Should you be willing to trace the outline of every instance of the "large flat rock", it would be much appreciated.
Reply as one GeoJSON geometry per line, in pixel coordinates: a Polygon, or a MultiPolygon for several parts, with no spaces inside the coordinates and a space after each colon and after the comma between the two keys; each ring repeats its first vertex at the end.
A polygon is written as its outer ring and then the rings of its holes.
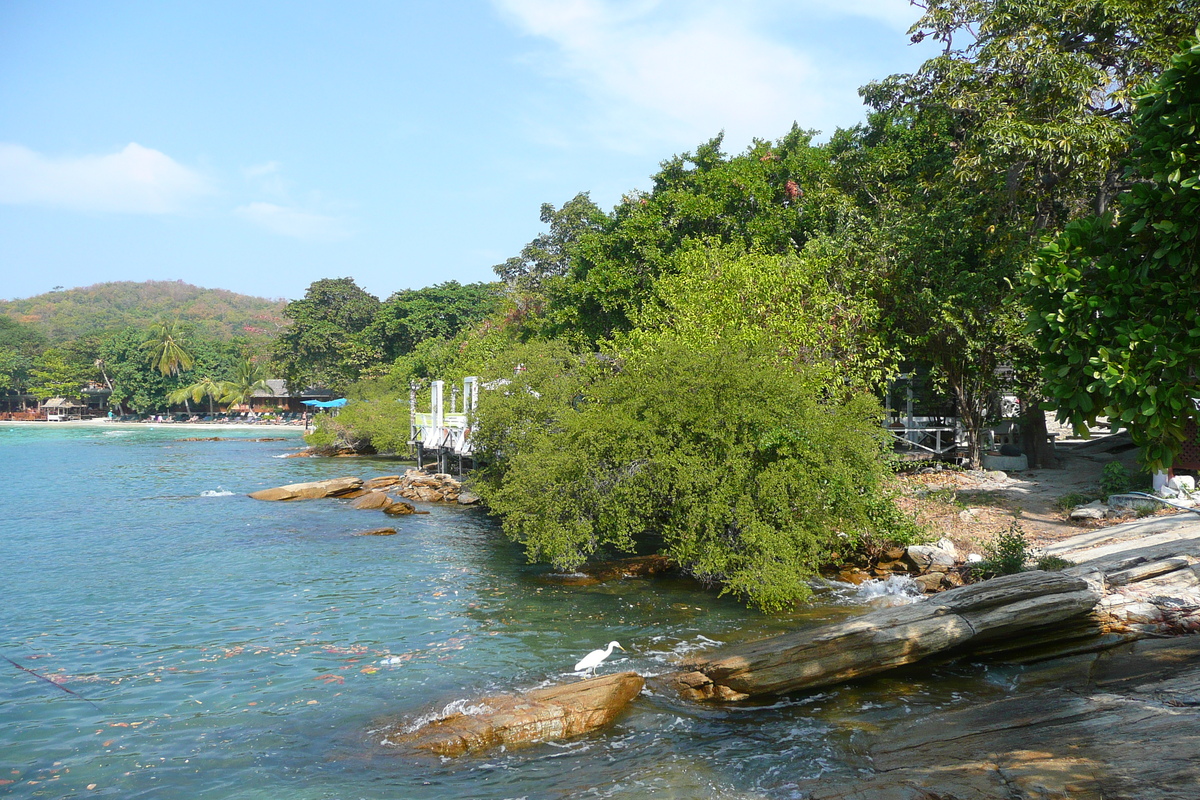
{"type": "Polygon", "coordinates": [[[471,711],[456,713],[431,722],[413,731],[395,728],[385,736],[385,744],[425,751],[444,756],[456,756],[497,746],[558,740],[580,735],[609,725],[641,691],[645,681],[634,672],[623,672],[515,695],[503,695],[483,698],[470,704],[471,711]]]}
{"type": "Polygon", "coordinates": [[[880,734],[869,746],[875,774],[865,778],[840,781],[827,778],[800,786],[810,800],[1019,800],[1193,800],[1200,797],[1200,636],[1141,642],[1114,650],[1049,664],[1025,677],[1014,697],[914,720],[880,734]]]}
{"type": "Polygon", "coordinates": [[[268,501],[284,501],[302,499],[316,499],[328,497],[335,497],[355,491],[363,485],[363,481],[356,477],[344,477],[313,482],[291,484],[253,492],[248,496],[254,499],[268,501]]]}

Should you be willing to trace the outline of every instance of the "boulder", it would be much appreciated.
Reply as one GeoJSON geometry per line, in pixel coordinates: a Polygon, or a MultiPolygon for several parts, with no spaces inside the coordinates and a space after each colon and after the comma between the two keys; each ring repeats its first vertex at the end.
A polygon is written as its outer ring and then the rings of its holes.
{"type": "Polygon", "coordinates": [[[395,516],[406,515],[417,513],[415,507],[406,502],[400,501],[392,501],[391,504],[383,508],[384,513],[395,516]]]}
{"type": "Polygon", "coordinates": [[[1097,500],[1073,509],[1069,515],[1071,520],[1101,520],[1106,518],[1108,509],[1101,501],[1097,500]]]}
{"type": "Polygon", "coordinates": [[[920,572],[939,570],[943,571],[947,568],[955,566],[956,562],[956,554],[931,545],[914,545],[907,548],[906,559],[920,572]]]}
{"type": "Polygon", "coordinates": [[[914,581],[920,588],[923,593],[931,593],[939,590],[946,576],[946,573],[940,572],[930,572],[915,577],[914,581]]]}
{"type": "Polygon", "coordinates": [[[351,502],[351,506],[356,509],[367,510],[385,510],[396,502],[390,497],[383,490],[369,492],[355,499],[351,502]]]}
{"type": "Polygon", "coordinates": [[[292,484],[253,492],[249,496],[254,499],[268,501],[282,501],[302,499],[313,499],[329,497],[336,497],[354,491],[362,486],[362,480],[355,477],[344,477],[330,480],[292,484]]]}
{"type": "Polygon", "coordinates": [[[380,476],[369,480],[364,483],[364,489],[369,490],[391,487],[401,482],[402,478],[398,475],[391,475],[387,476],[380,476]]]}
{"type": "Polygon", "coordinates": [[[365,531],[359,532],[353,535],[360,536],[387,536],[396,535],[397,533],[396,528],[383,527],[385,528],[377,528],[365,531]]]}
{"type": "Polygon", "coordinates": [[[467,710],[450,714],[411,731],[404,726],[394,726],[385,735],[384,744],[430,752],[440,756],[455,756],[499,746],[559,740],[584,734],[610,724],[642,690],[645,681],[634,672],[623,672],[515,695],[486,697],[472,703],[467,710]]]}

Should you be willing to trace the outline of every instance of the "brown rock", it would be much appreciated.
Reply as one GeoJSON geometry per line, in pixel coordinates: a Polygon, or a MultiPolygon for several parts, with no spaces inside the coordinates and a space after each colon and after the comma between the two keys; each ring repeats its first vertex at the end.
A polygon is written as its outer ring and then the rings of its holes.
{"type": "Polygon", "coordinates": [[[384,513],[395,516],[406,515],[417,513],[415,507],[408,503],[401,501],[393,501],[391,504],[383,508],[384,513]]]}
{"type": "Polygon", "coordinates": [[[383,527],[385,528],[378,528],[360,532],[353,535],[360,536],[387,536],[396,535],[397,532],[395,528],[383,527]]]}
{"type": "MultiPolygon", "coordinates": [[[[742,696],[770,695],[824,686],[910,664],[930,655],[977,642],[1006,642],[1032,631],[1048,629],[1069,619],[1086,616],[1099,601],[1100,594],[1081,579],[1060,573],[1034,571],[996,578],[983,583],[951,590],[923,602],[871,612],[855,619],[818,626],[754,642],[726,647],[694,658],[684,664],[684,672],[701,672],[715,684],[704,699],[722,699],[723,688],[742,696]]],[[[688,697],[691,686],[676,687],[688,697]]]]}
{"type": "Polygon", "coordinates": [[[351,506],[356,509],[367,510],[388,510],[386,509],[396,502],[383,491],[373,491],[365,494],[352,501],[351,506]]]}
{"type": "Polygon", "coordinates": [[[398,475],[391,475],[387,476],[380,476],[369,480],[364,483],[364,489],[371,490],[381,488],[385,488],[393,486],[401,482],[402,478],[398,475]]]}
{"type": "Polygon", "coordinates": [[[1023,685],[1038,673],[1026,673],[1015,696],[938,713],[890,729],[867,745],[874,774],[842,778],[831,776],[800,782],[800,793],[813,800],[925,800],[951,798],[979,800],[1136,798],[1140,800],[1180,800],[1200,795],[1200,717],[1195,702],[1200,689],[1200,639],[1194,636],[1126,644],[1119,650],[1051,662],[1045,666],[1047,685],[1023,685]]]}
{"type": "Polygon", "coordinates": [[[917,576],[914,579],[923,592],[928,593],[939,591],[945,577],[945,573],[937,572],[931,572],[926,574],[917,576]]]}
{"type": "Polygon", "coordinates": [[[471,705],[478,713],[457,713],[430,723],[411,733],[404,733],[402,727],[393,728],[385,737],[385,744],[409,747],[445,756],[456,756],[496,746],[559,740],[583,734],[610,724],[641,691],[645,681],[634,672],[624,672],[516,695],[506,695],[483,698],[471,705]]]}
{"type": "Polygon", "coordinates": [[[278,501],[302,499],[314,499],[328,497],[334,497],[351,492],[361,487],[362,483],[361,479],[354,477],[345,477],[322,481],[292,484],[254,492],[249,495],[253,499],[272,501],[278,501]]]}

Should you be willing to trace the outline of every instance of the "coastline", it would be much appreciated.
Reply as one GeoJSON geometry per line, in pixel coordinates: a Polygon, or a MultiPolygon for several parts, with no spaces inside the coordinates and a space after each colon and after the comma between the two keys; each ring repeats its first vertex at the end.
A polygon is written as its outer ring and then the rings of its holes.
{"type": "Polygon", "coordinates": [[[89,419],[87,420],[71,420],[50,422],[42,420],[12,420],[0,421],[0,426],[25,426],[50,428],[69,427],[90,427],[132,430],[168,428],[182,430],[215,430],[228,431],[237,430],[257,432],[292,433],[301,435],[306,432],[305,428],[299,425],[264,423],[192,422],[118,422],[105,419],[89,419]]]}

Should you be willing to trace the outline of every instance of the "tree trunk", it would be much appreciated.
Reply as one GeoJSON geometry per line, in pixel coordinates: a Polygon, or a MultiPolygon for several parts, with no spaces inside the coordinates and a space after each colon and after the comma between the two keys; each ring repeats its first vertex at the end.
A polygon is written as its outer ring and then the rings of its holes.
{"type": "Polygon", "coordinates": [[[967,461],[970,469],[980,469],[982,452],[981,431],[984,416],[981,401],[973,393],[961,376],[951,376],[951,383],[956,401],[958,416],[966,437],[967,461]]]}
{"type": "Polygon", "coordinates": [[[1041,407],[1041,397],[1020,397],[1021,415],[1019,419],[1021,434],[1021,447],[1028,460],[1029,467],[1035,469],[1052,469],[1058,466],[1054,447],[1049,439],[1044,412],[1041,407]]]}

